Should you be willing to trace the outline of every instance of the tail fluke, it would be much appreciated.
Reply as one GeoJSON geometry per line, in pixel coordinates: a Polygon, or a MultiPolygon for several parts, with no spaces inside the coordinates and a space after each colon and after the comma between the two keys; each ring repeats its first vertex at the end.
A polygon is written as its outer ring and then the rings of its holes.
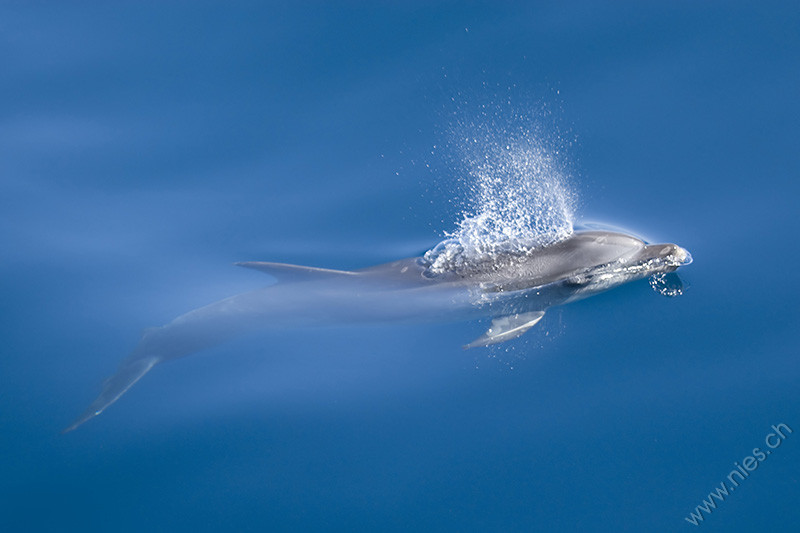
{"type": "Polygon", "coordinates": [[[101,393],[79,417],[61,433],[66,433],[75,429],[87,421],[103,412],[106,408],[117,400],[152,368],[161,360],[157,357],[144,357],[124,361],[118,372],[106,380],[101,393]]]}

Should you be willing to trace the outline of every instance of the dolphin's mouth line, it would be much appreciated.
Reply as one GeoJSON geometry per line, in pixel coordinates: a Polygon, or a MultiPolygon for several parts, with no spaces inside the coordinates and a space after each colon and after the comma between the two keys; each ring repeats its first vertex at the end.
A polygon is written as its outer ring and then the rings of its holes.
{"type": "Polygon", "coordinates": [[[633,276],[640,275],[644,277],[656,274],[674,272],[678,267],[687,265],[692,262],[692,255],[683,248],[678,248],[678,252],[661,257],[654,257],[628,264],[618,260],[595,267],[584,272],[573,275],[566,281],[570,285],[585,285],[591,282],[600,282],[622,276],[633,276]]]}
{"type": "MultiPolygon", "coordinates": [[[[570,286],[583,286],[592,283],[597,283],[621,277],[639,276],[643,278],[651,275],[664,274],[675,271],[679,267],[689,264],[692,260],[691,256],[686,250],[679,248],[683,253],[671,254],[661,257],[656,257],[631,263],[626,263],[619,259],[614,261],[593,267],[566,277],[563,281],[570,286]]],[[[512,282],[500,285],[492,284],[484,284],[481,288],[481,293],[490,293],[513,292],[517,290],[524,290],[532,288],[527,285],[515,287],[512,282]]]]}

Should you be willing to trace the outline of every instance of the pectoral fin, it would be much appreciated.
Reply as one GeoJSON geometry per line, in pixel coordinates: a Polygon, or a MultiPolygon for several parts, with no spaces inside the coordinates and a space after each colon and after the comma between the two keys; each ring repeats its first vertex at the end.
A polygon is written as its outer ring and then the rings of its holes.
{"type": "Polygon", "coordinates": [[[486,333],[474,341],[464,346],[464,348],[483,347],[499,343],[519,337],[541,320],[545,313],[544,311],[535,311],[531,312],[511,315],[496,318],[492,320],[491,326],[486,333]]]}

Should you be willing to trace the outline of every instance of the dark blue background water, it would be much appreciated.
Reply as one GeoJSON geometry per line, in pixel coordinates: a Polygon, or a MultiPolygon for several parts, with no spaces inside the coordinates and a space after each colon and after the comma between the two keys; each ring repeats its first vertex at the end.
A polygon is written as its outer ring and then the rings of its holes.
{"type": "Polygon", "coordinates": [[[800,435],[797,211],[800,117],[800,12],[794,4],[671,3],[670,7],[487,3],[399,3],[395,5],[173,2],[60,3],[5,2],[0,11],[0,256],[2,356],[0,360],[0,526],[5,531],[355,531],[678,531],[695,529],[683,519],[780,422],[796,430],[699,528],[708,531],[795,531],[800,517],[800,435]],[[263,274],[230,266],[236,260],[274,260],[346,269],[424,252],[457,222],[457,183],[445,136],[453,111],[480,122],[479,103],[506,99],[535,115],[547,108],[554,135],[567,132],[583,218],[615,223],[690,249],[696,260],[683,274],[690,290],[676,300],[657,296],[644,281],[549,313],[536,332],[494,351],[461,350],[486,324],[359,327],[267,334],[239,340],[156,369],[102,416],[66,437],[58,434],[92,399],[146,326],[162,324],[190,309],[267,282],[263,274]]]}

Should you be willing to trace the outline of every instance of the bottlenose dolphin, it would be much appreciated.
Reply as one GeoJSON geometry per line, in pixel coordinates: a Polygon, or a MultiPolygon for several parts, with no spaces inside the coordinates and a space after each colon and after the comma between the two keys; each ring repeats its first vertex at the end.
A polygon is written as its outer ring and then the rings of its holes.
{"type": "Polygon", "coordinates": [[[117,373],[107,379],[99,396],[64,432],[69,432],[104,411],[158,363],[188,355],[220,343],[230,338],[256,329],[367,322],[426,321],[455,321],[492,317],[490,328],[464,348],[487,346],[519,337],[541,320],[548,308],[584,298],[634,280],[671,272],[692,261],[689,252],[674,244],[648,244],[639,238],[619,232],[593,230],[575,232],[565,239],[545,247],[497,254],[472,263],[463,261],[439,262],[434,269],[428,256],[404,259],[356,271],[346,271],[267,262],[244,262],[237,265],[262,271],[278,279],[276,284],[230,297],[181,315],[166,325],[145,330],[138,345],[121,364],[117,373]]]}

